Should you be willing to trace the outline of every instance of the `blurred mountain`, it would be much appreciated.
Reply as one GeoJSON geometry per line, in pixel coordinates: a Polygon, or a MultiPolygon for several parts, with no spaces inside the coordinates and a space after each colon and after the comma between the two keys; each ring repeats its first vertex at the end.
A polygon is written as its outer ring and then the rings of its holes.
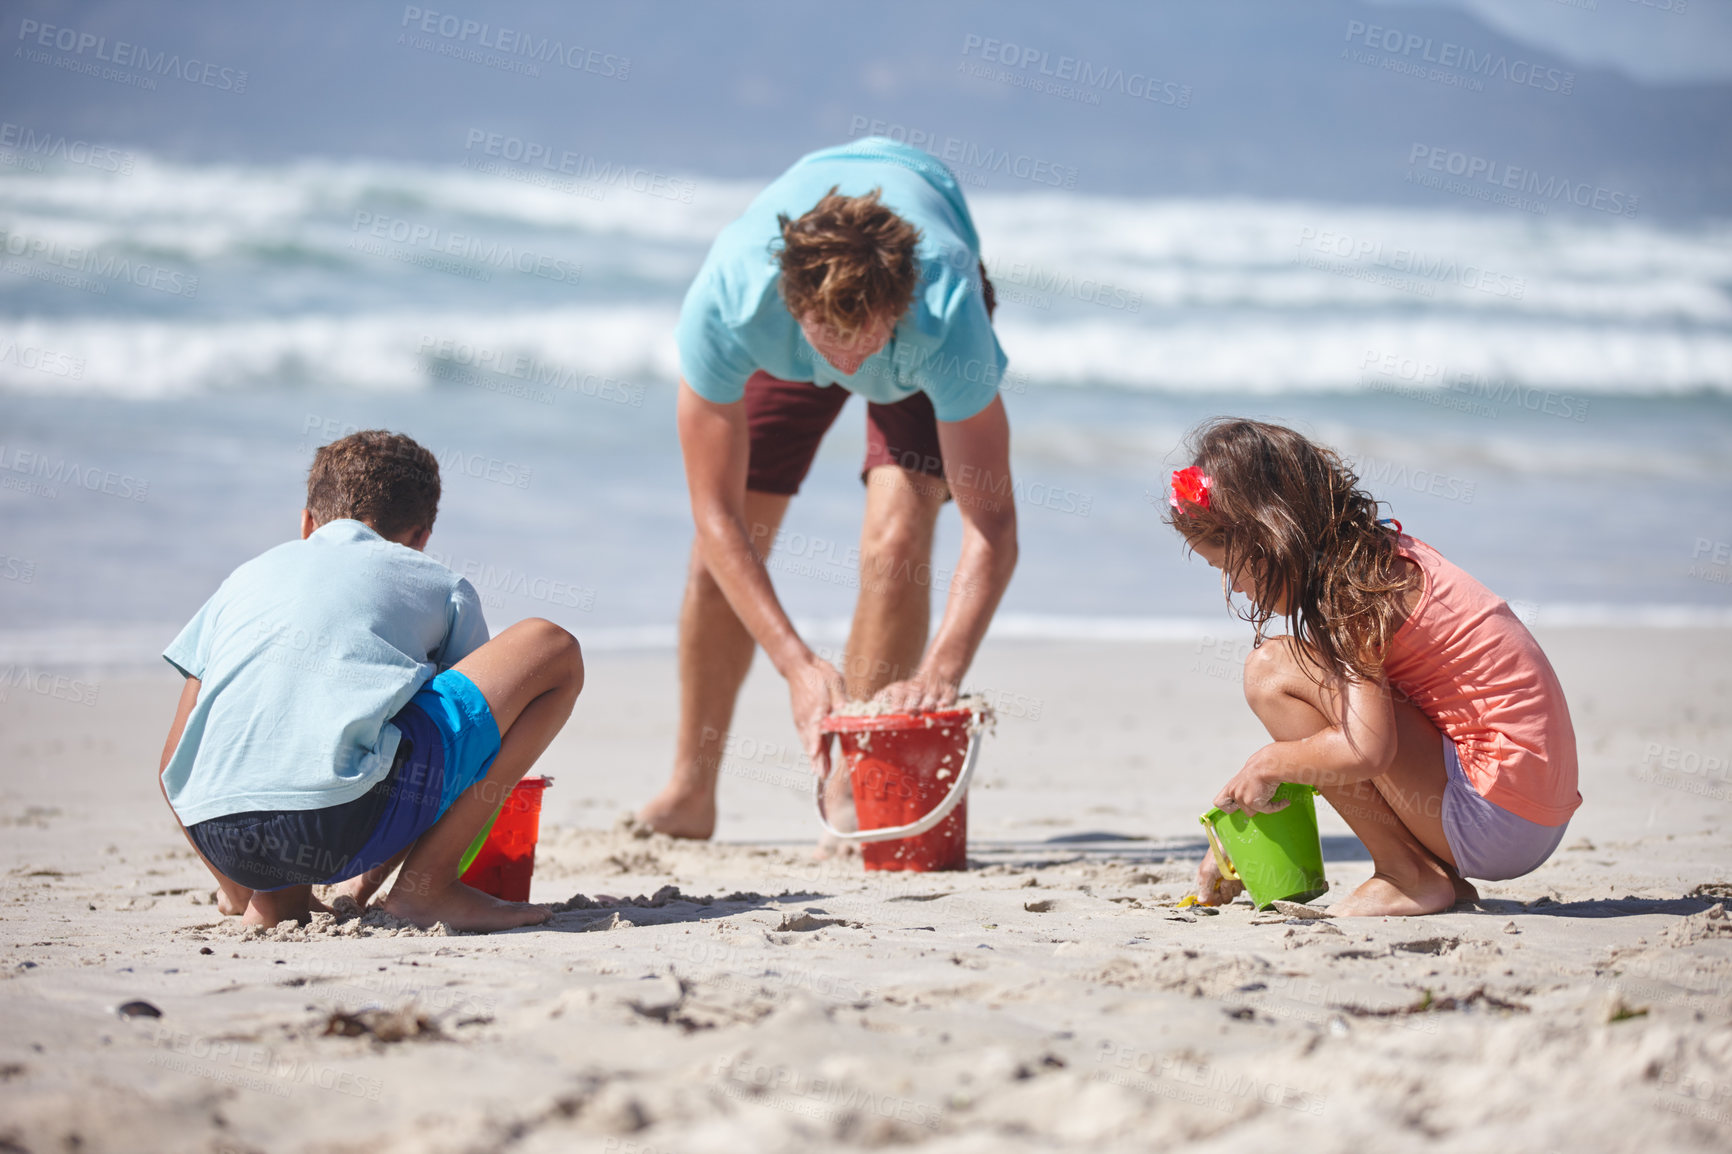
{"type": "Polygon", "coordinates": [[[1404,182],[1417,145],[1639,197],[1643,214],[1690,218],[1732,211],[1732,83],[1645,84],[1618,70],[1578,67],[1543,46],[1511,39],[1462,8],[1391,6],[1344,0],[1026,0],[945,5],[898,0],[849,7],[790,3],[467,3],[465,7],[317,2],[269,6],[157,0],[74,4],[13,1],[3,26],[12,48],[0,73],[0,120],[189,160],[275,161],[307,155],[461,164],[474,134],[496,133],[597,159],[679,173],[761,179],[803,152],[882,124],[920,133],[992,188],[1037,189],[1056,171],[1075,190],[1104,195],[1241,196],[1438,205],[1440,194],[1404,182]],[[73,69],[145,70],[97,58],[121,42],[202,65],[194,80],[161,74],[153,91],[73,69]],[[1086,69],[1106,82],[1066,96],[1030,87],[1086,69]],[[244,93],[211,81],[205,64],[247,73],[244,93]],[[1465,54],[1491,62],[1489,77],[1459,65],[1465,54]],[[73,52],[39,46],[48,25],[73,52]],[[565,63],[545,59],[549,43],[564,51],[565,63]],[[1152,77],[1157,99],[1137,98],[1152,77]],[[1048,174],[1020,180],[1008,168],[1048,174]]]}

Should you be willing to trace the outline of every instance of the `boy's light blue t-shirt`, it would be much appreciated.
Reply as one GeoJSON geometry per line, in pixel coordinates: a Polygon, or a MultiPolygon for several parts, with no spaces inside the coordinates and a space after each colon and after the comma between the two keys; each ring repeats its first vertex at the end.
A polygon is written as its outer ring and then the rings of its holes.
{"type": "Polygon", "coordinates": [[[278,546],[236,568],[165,651],[165,659],[201,683],[198,699],[162,777],[170,803],[185,826],[242,811],[319,809],[354,800],[387,776],[400,739],[391,719],[435,673],[464,658],[489,639],[478,594],[470,582],[417,550],[387,541],[360,520],[329,521],[307,538],[278,546]]]}
{"type": "Polygon", "coordinates": [[[979,241],[960,188],[946,166],[925,151],[878,136],[808,154],[762,191],[742,216],[721,231],[684,300],[677,333],[682,375],[695,392],[716,404],[740,401],[748,378],[758,369],[780,379],[841,386],[876,403],[896,403],[922,390],[931,397],[938,420],[959,421],[977,414],[993,400],[1007,363],[984,308],[979,273],[979,241]],[[851,375],[843,374],[814,351],[779,294],[779,265],[772,245],[780,242],[779,212],[797,220],[834,186],[844,195],[861,196],[882,188],[882,203],[919,230],[920,279],[911,308],[898,323],[888,344],[851,375]]]}

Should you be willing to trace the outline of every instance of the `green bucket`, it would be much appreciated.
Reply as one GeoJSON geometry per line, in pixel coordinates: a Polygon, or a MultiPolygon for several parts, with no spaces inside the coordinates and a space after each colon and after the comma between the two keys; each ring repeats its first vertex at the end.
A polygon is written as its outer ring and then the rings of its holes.
{"type": "Polygon", "coordinates": [[[496,809],[486,822],[460,859],[458,874],[459,878],[465,873],[478,855],[500,814],[500,810],[496,809]]]}
{"type": "Polygon", "coordinates": [[[1258,909],[1266,908],[1278,900],[1306,902],[1327,892],[1312,786],[1284,782],[1275,792],[1273,800],[1287,800],[1290,804],[1276,812],[1259,814],[1213,809],[1200,817],[1223,877],[1240,879],[1258,909]]]}

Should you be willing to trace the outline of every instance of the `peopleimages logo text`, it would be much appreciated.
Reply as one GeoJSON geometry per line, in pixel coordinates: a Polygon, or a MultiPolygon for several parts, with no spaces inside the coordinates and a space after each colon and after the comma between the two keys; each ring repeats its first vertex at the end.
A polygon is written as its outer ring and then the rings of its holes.
{"type": "Polygon", "coordinates": [[[110,42],[108,38],[74,28],[53,25],[23,18],[20,22],[18,41],[33,41],[34,45],[78,56],[87,56],[118,67],[136,69],[147,74],[177,78],[189,83],[240,93],[245,93],[248,77],[246,71],[163,51],[152,53],[148,48],[121,40],[110,42]]]}
{"type": "Polygon", "coordinates": [[[1071,83],[1086,91],[1112,91],[1129,97],[1181,108],[1190,107],[1192,90],[1189,85],[1122,68],[1095,64],[1077,57],[1060,55],[1055,58],[1043,49],[970,33],[965,35],[962,56],[977,55],[984,61],[1071,83]]]}
{"type": "Polygon", "coordinates": [[[623,81],[629,78],[630,62],[628,58],[520,30],[414,6],[405,6],[400,26],[460,44],[470,45],[541,64],[556,63],[574,71],[580,71],[623,81]]]}
{"type": "MultiPolygon", "coordinates": [[[[948,164],[959,182],[968,183],[968,172],[956,170],[961,166],[977,175],[999,175],[1056,187],[1075,188],[1078,176],[1077,168],[1027,154],[980,144],[974,141],[860,115],[853,115],[850,120],[849,137],[881,137],[924,150],[948,164]]],[[[900,157],[885,157],[903,164],[900,157]]]]}
{"type": "Polygon", "coordinates": [[[1345,40],[1405,61],[1417,61],[1485,79],[1501,79],[1511,83],[1565,95],[1573,93],[1574,73],[1488,51],[1482,52],[1461,44],[1355,20],[1348,20],[1345,40]]]}
{"type": "Polygon", "coordinates": [[[1574,206],[1634,218],[1640,209],[1637,196],[1589,183],[1552,175],[1543,176],[1535,169],[1446,148],[1416,142],[1410,147],[1408,183],[1427,183],[1421,168],[1489,186],[1496,190],[1512,190],[1520,196],[1529,196],[1540,202],[1566,201],[1574,206]]]}
{"type": "Polygon", "coordinates": [[[446,231],[420,222],[357,210],[351,226],[352,232],[417,248],[425,249],[432,253],[459,258],[498,269],[510,268],[522,273],[561,283],[575,284],[580,280],[582,269],[580,264],[496,241],[485,241],[471,234],[446,231]]]}
{"type": "Polygon", "coordinates": [[[0,123],[0,147],[43,159],[62,160],[68,163],[124,175],[133,172],[134,158],[131,153],[60,134],[37,131],[33,128],[6,121],[0,123]]]}
{"type": "Polygon", "coordinates": [[[1379,271],[1386,270],[1416,278],[1418,283],[1431,282],[1450,284],[1513,300],[1524,299],[1525,279],[1493,271],[1477,265],[1428,254],[1400,246],[1386,246],[1381,239],[1361,238],[1342,233],[1305,227],[1300,232],[1297,258],[1302,263],[1329,271],[1358,267],[1379,271]],[[1327,264],[1328,258],[1339,258],[1344,265],[1332,268],[1327,264]]]}
{"type": "MultiPolygon", "coordinates": [[[[59,241],[43,236],[0,230],[0,252],[6,256],[20,258],[19,267],[8,266],[7,271],[20,271],[28,260],[77,274],[95,276],[177,296],[195,298],[198,292],[198,277],[184,272],[110,253],[96,253],[85,247],[65,245],[59,241]]],[[[88,287],[86,283],[77,283],[73,287],[88,287]]],[[[106,292],[105,286],[95,290],[106,292]]]]}

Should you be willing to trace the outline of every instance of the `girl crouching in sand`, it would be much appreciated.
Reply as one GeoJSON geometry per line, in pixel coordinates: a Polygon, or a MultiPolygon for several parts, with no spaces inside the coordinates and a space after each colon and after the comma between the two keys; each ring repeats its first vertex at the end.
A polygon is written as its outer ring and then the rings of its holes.
{"type": "MultiPolygon", "coordinates": [[[[1375,875],[1331,909],[1338,916],[1427,914],[1478,898],[1466,877],[1500,881],[1527,874],[1552,855],[1579,803],[1575,739],[1561,685],[1537,642],[1505,602],[1393,521],[1378,521],[1376,504],[1337,454],[1282,426],[1222,418],[1203,426],[1191,439],[1193,466],[1174,472],[1169,518],[1193,551],[1223,572],[1223,585],[1250,598],[1257,639],[1244,670],[1245,698],[1274,741],[1254,753],[1214,800],[1221,809],[1271,812],[1270,797],[1282,781],[1314,785],[1356,833],[1372,856],[1375,875]],[[1285,619],[1287,635],[1265,639],[1263,629],[1276,615],[1285,619]]],[[[1233,900],[1239,886],[1220,877],[1211,853],[1198,869],[1199,896],[1206,905],[1233,900]]]]}

